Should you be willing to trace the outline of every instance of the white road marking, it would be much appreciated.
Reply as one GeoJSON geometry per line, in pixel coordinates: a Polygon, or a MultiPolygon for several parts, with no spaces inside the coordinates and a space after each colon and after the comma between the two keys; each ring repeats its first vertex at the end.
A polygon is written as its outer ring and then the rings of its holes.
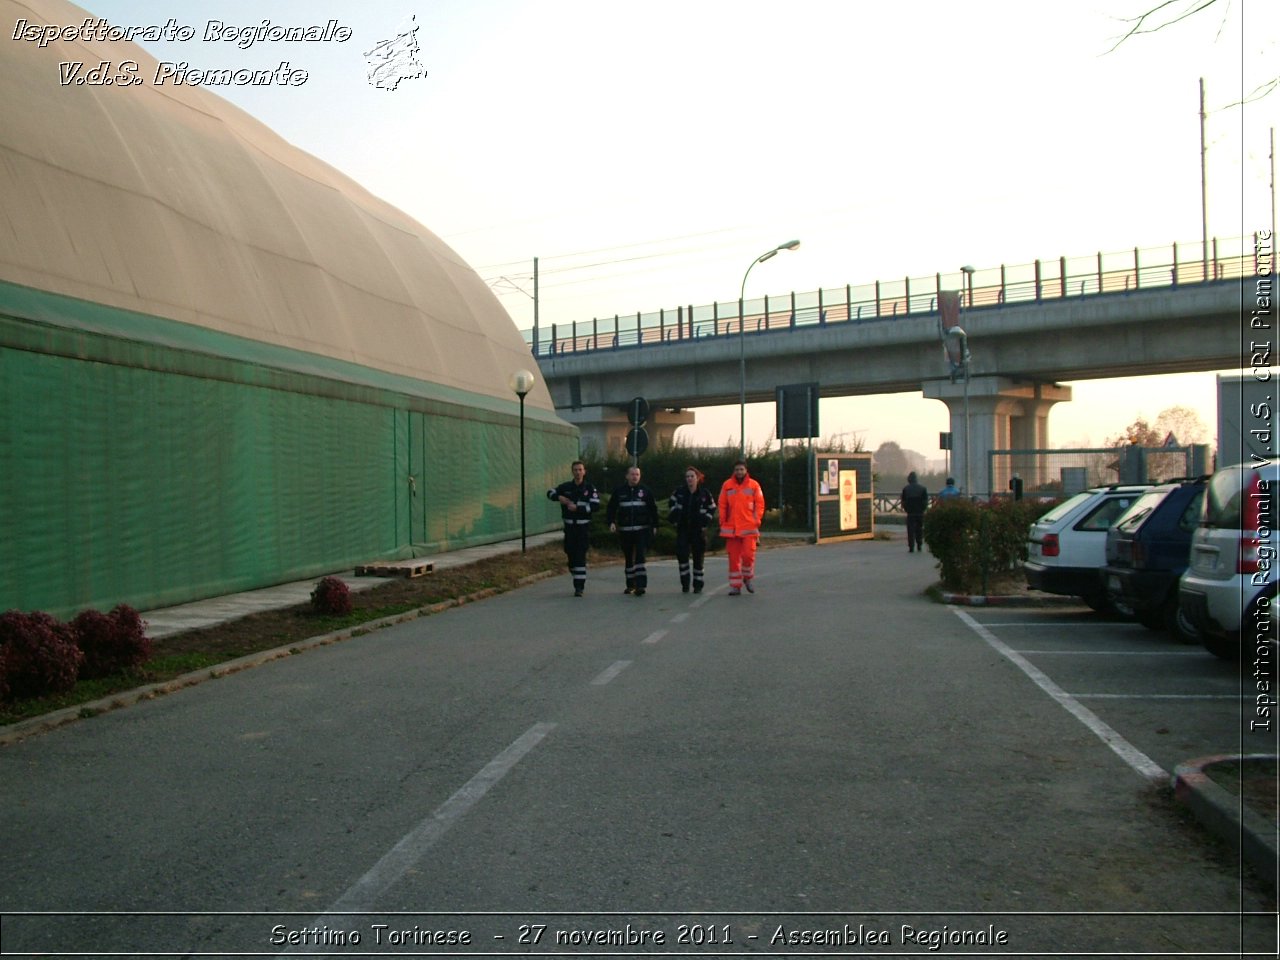
{"type": "Polygon", "coordinates": [[[688,612],[684,612],[677,615],[672,618],[672,623],[679,623],[683,622],[688,619],[690,615],[688,612]]]}
{"type": "Polygon", "coordinates": [[[1169,774],[1086,707],[1081,704],[1020,654],[999,640],[984,626],[963,610],[952,607],[953,612],[994,649],[1017,666],[1048,695],[1079,720],[1139,774],[1153,781],[1168,781],[1169,774]]]}
{"type": "MultiPolygon", "coordinates": [[[[1008,627],[1031,628],[1052,628],[1056,629],[1073,628],[1096,628],[1100,622],[1071,622],[1029,621],[1023,622],[1015,621],[1001,621],[984,624],[987,628],[996,629],[1008,627]]],[[[1140,625],[1133,623],[1117,623],[1111,625],[1136,628],[1140,625]]],[[[1146,628],[1142,628],[1145,633],[1146,628]]]]}
{"type": "Polygon", "coordinates": [[[1070,695],[1082,699],[1143,700],[1246,700],[1251,698],[1236,694],[1122,694],[1100,693],[1076,693],[1070,695]]]}
{"type": "Polygon", "coordinates": [[[610,682],[632,663],[629,661],[617,661],[601,673],[591,681],[591,685],[605,685],[610,682]]]}
{"type": "MultiPolygon", "coordinates": [[[[408,871],[420,862],[428,852],[445,834],[457,822],[526,755],[556,727],[555,723],[537,723],[497,756],[432,813],[407,834],[317,920],[315,926],[337,925],[341,924],[340,914],[368,912],[375,908],[379,897],[408,871]]],[[[285,952],[316,952],[314,947],[285,952]]]]}
{"type": "Polygon", "coordinates": [[[1205,657],[1207,652],[1203,650],[1173,651],[1154,650],[1148,651],[1111,651],[1077,650],[1020,650],[1016,652],[1026,655],[1044,655],[1119,656],[1140,656],[1205,657]]]}
{"type": "Polygon", "coordinates": [[[651,634],[640,642],[643,644],[655,644],[665,636],[667,635],[668,631],[667,629],[661,629],[651,634]]]}

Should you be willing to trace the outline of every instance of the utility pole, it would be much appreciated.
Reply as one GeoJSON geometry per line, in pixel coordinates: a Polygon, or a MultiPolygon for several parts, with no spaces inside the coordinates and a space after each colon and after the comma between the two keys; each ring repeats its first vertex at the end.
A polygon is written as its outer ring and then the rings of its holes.
{"type": "Polygon", "coordinates": [[[534,291],[533,298],[533,353],[535,357],[538,355],[539,319],[539,280],[538,259],[536,256],[533,260],[533,287],[534,291]]]}
{"type": "Polygon", "coordinates": [[[1207,216],[1207,168],[1205,89],[1204,77],[1200,77],[1199,82],[1199,106],[1201,170],[1202,240],[1202,280],[1206,282],[1209,278],[1208,261],[1208,252],[1209,248],[1207,216]]]}

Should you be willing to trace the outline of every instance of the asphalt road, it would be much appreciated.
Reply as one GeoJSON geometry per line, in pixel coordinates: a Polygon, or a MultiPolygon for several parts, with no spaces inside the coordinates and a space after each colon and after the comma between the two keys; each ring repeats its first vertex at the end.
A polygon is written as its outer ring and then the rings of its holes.
{"type": "Polygon", "coordinates": [[[673,563],[653,563],[646,597],[623,596],[621,568],[592,570],[585,599],[572,598],[568,576],[230,676],[0,749],[0,931],[5,955],[497,955],[513,953],[620,955],[647,950],[669,956],[971,954],[1208,956],[1275,953],[1275,900],[1215,841],[1174,809],[1161,778],[1186,758],[1240,749],[1240,675],[1206,654],[1072,608],[963,610],[931,603],[921,592],[937,575],[928,556],[908,555],[899,542],[863,542],[762,551],[755,596],[726,597],[723,558],[711,561],[707,595],[681,595],[673,563]]]}

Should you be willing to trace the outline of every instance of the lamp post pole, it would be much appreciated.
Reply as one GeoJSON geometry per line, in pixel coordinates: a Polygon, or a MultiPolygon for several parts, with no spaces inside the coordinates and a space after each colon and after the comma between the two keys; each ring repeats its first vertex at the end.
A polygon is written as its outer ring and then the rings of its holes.
{"type": "MultiPolygon", "coordinates": [[[[970,429],[971,425],[969,405],[970,355],[967,343],[967,336],[961,329],[961,353],[964,377],[964,414],[965,428],[964,451],[965,456],[964,469],[964,488],[966,496],[972,497],[970,457],[971,456],[970,429]]],[[[973,277],[975,270],[974,266],[966,265],[960,268],[966,279],[968,308],[973,307],[973,277]]]]}
{"type": "Polygon", "coordinates": [[[783,250],[795,250],[800,244],[800,240],[792,240],[778,246],[757,257],[749,266],[744,274],[740,290],[739,307],[740,382],[740,456],[745,457],[745,392],[746,388],[745,361],[745,322],[744,307],[745,285],[752,268],[757,264],[770,259],[783,250]]]}
{"type": "Polygon", "coordinates": [[[520,410],[519,432],[520,448],[520,502],[521,548],[522,553],[526,552],[527,541],[526,532],[526,471],[525,448],[525,398],[532,388],[535,376],[530,372],[522,369],[513,374],[510,380],[510,386],[519,398],[520,410]]]}

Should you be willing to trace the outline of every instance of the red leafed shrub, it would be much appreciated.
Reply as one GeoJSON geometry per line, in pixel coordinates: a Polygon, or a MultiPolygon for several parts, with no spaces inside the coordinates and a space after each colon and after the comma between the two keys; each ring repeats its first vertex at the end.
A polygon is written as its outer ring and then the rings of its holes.
{"type": "Polygon", "coordinates": [[[331,576],[324,578],[318,582],[311,595],[311,603],[314,610],[321,615],[332,616],[345,615],[352,611],[352,603],[348,586],[340,579],[331,576]]]}
{"type": "Polygon", "coordinates": [[[84,655],[81,676],[85,678],[97,678],[134,669],[147,660],[151,651],[151,641],[145,634],[145,623],[133,608],[121,603],[108,614],[86,609],[71,621],[77,643],[84,655]]]}
{"type": "Polygon", "coordinates": [[[68,691],[76,682],[83,658],[71,627],[42,612],[23,613],[11,610],[0,616],[0,645],[7,697],[14,699],[41,696],[68,691]]]}

